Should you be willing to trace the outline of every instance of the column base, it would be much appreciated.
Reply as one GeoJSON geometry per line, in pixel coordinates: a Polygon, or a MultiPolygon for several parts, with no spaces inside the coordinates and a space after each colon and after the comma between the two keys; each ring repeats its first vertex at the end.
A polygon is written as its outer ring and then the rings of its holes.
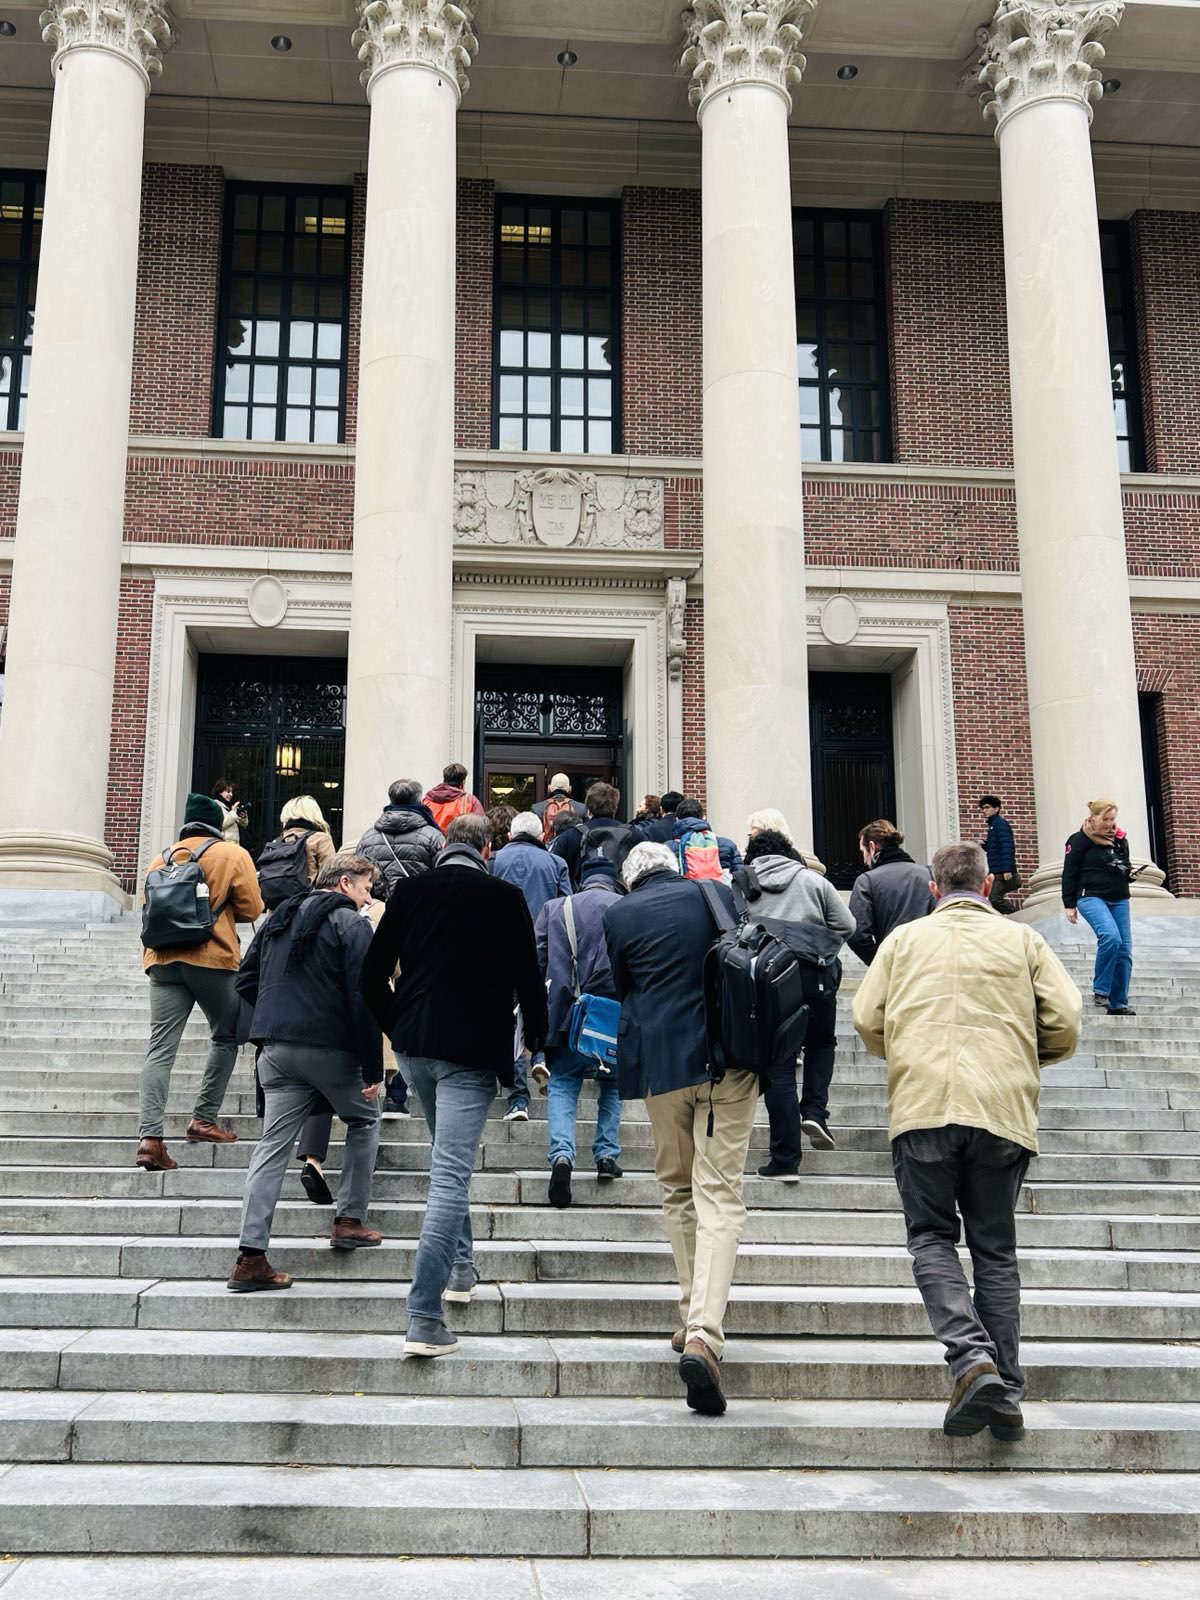
{"type": "Polygon", "coordinates": [[[0,830],[0,923],[21,923],[110,920],[133,905],[114,874],[112,855],[102,842],[82,835],[24,830],[0,830]]]}
{"type": "MultiPolygon", "coordinates": [[[[1032,876],[1027,894],[1019,911],[1013,914],[1023,922],[1037,922],[1062,911],[1061,885],[1062,863],[1039,865],[1032,876]]],[[[1133,858],[1133,867],[1145,866],[1140,877],[1131,884],[1131,909],[1136,916],[1142,906],[1149,903],[1155,915],[1171,915],[1174,897],[1163,887],[1165,876],[1160,868],[1139,858],[1133,858]]]]}

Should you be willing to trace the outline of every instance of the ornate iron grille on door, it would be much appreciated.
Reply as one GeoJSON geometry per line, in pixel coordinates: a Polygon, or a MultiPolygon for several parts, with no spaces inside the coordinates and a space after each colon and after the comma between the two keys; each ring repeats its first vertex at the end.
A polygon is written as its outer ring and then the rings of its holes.
{"type": "Polygon", "coordinates": [[[289,798],[310,793],[322,808],[336,843],[341,841],[344,761],[346,670],[345,659],[204,655],[200,656],[192,786],[207,793],[219,777],[229,777],[251,817],[242,842],[254,852],[278,831],[279,810],[289,798]]]}
{"type": "Polygon", "coordinates": [[[613,742],[621,738],[621,702],[619,677],[609,672],[545,667],[494,668],[480,667],[477,673],[476,707],[486,738],[552,739],[556,742],[594,740],[613,742]]]}

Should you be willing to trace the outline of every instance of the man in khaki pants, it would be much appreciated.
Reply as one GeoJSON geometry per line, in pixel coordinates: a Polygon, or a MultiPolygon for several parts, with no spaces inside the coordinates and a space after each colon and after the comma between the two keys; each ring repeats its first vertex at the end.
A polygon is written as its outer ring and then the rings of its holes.
{"type": "MultiPolygon", "coordinates": [[[[758,1094],[758,1079],[754,1073],[732,1072],[714,1086],[708,1076],[703,979],[704,958],[717,932],[700,885],[680,878],[675,853],[665,845],[644,841],[630,851],[621,872],[628,893],[605,912],[605,929],[616,995],[622,1002],[618,1047],[618,1080],[622,1099],[645,1098],[654,1138],[656,1175],[664,1191],[664,1217],[679,1280],[681,1326],[672,1339],[691,1408],[705,1415],[721,1415],[726,1409],[719,1366],[724,1344],[723,1321],[745,1217],[742,1180],[758,1094]]],[[[734,914],[733,898],[722,884],[716,888],[734,914]]]]}

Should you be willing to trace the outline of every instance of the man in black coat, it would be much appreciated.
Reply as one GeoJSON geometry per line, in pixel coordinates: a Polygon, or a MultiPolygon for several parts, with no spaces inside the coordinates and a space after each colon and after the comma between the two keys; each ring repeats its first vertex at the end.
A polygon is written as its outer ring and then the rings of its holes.
{"type": "Polygon", "coordinates": [[[312,894],[294,896],[278,906],[250,946],[234,983],[239,997],[254,1008],[248,1037],[260,1046],[256,1069],[264,1098],[263,1126],[246,1179],[238,1259],[226,1285],[233,1292],[288,1289],[291,1277],[270,1267],[265,1251],[293,1145],[304,1121],[316,1107],[331,1107],[346,1125],[346,1146],[330,1243],[336,1248],[350,1249],[381,1244],[382,1234],[364,1225],[379,1139],[379,1095],[383,1078],[381,1034],[360,993],[362,970],[372,931],[361,913],[370,900],[373,868],[369,860],[348,852],[336,855],[319,873],[312,894]]]}
{"type": "MultiPolygon", "coordinates": [[[[716,1085],[709,1080],[704,993],[704,960],[718,933],[701,884],[680,878],[676,853],[666,844],[642,842],[629,851],[621,873],[629,893],[605,912],[605,929],[616,995],[623,1002],[618,1038],[618,1074],[622,1099],[645,1098],[654,1139],[656,1175],[662,1187],[664,1218],[679,1278],[681,1327],[673,1337],[689,1407],[703,1414],[720,1415],[727,1409],[718,1367],[724,1344],[723,1320],[745,1218],[742,1179],[760,1085],[755,1073],[730,1072],[716,1085]]],[[[733,895],[722,883],[711,887],[734,915],[733,895]]]]}
{"type": "Polygon", "coordinates": [[[590,786],[585,795],[587,818],[577,827],[568,827],[553,840],[550,851],[567,862],[572,888],[578,890],[582,881],[582,863],[597,853],[608,861],[618,871],[633,840],[631,825],[617,819],[621,791],[608,783],[598,782],[590,786]]]}
{"type": "Polygon", "coordinates": [[[547,1026],[546,996],[537,961],[532,920],[520,890],[491,876],[486,863],[491,831],[487,818],[469,813],[450,822],[446,844],[432,871],[396,883],[364,962],[363,989],[373,1013],[390,1036],[402,1072],[418,1093],[433,1137],[429,1192],[408,1299],[406,1354],[434,1357],[458,1350],[457,1336],[445,1326],[442,1301],[469,1303],[476,1280],[469,1215],[469,1181],[497,1084],[513,1085],[514,1001],[520,1005],[526,1045],[535,1053],[543,1047],[547,1026]]]}

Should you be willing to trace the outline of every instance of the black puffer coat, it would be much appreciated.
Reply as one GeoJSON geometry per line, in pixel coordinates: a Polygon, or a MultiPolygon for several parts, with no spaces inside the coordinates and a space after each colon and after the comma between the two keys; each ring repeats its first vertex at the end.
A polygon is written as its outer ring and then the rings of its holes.
{"type": "Polygon", "coordinates": [[[357,848],[382,874],[388,896],[397,881],[431,869],[445,844],[445,837],[423,803],[389,805],[359,841],[357,848]]]}

